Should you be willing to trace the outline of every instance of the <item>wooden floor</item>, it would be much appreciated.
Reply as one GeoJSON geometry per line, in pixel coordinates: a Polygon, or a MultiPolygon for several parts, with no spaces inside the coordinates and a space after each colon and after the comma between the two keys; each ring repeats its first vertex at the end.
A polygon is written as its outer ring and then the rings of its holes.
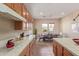
{"type": "Polygon", "coordinates": [[[53,51],[52,42],[46,42],[40,41],[42,42],[36,41],[36,43],[34,47],[33,48],[33,56],[54,56],[53,51]]]}

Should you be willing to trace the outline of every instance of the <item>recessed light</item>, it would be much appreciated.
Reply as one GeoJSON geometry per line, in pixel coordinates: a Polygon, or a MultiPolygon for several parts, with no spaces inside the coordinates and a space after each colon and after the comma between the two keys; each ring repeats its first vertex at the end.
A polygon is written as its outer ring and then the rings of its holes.
{"type": "Polygon", "coordinates": [[[23,11],[23,15],[26,15],[25,11],[24,13],[23,11]]]}
{"type": "Polygon", "coordinates": [[[40,12],[40,15],[43,15],[43,12],[40,12]]]}
{"type": "Polygon", "coordinates": [[[64,15],[66,13],[62,12],[61,15],[64,15]]]}

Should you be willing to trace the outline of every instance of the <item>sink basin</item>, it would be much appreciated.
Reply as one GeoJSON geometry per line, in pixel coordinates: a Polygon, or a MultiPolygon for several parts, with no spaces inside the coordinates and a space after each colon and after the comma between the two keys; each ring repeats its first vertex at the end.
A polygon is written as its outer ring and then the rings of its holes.
{"type": "Polygon", "coordinates": [[[79,45],[79,39],[73,39],[74,42],[79,45]]]}

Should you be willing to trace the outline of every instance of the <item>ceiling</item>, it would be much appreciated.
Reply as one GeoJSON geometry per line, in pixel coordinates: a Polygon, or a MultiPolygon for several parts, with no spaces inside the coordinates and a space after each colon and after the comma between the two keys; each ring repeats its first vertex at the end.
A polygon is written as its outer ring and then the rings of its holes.
{"type": "Polygon", "coordinates": [[[47,19],[60,18],[66,15],[67,15],[73,11],[78,10],[79,8],[79,3],[27,3],[25,4],[27,8],[32,15],[33,18],[43,19],[47,19]]]}

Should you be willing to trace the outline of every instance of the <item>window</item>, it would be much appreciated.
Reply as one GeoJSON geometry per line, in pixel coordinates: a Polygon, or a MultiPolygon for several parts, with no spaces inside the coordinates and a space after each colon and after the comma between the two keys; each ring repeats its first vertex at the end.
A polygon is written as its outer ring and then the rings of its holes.
{"type": "Polygon", "coordinates": [[[72,31],[75,32],[79,32],[79,23],[73,23],[72,26],[72,31]]]}
{"type": "Polygon", "coordinates": [[[54,24],[49,24],[49,31],[53,31],[54,29],[54,24]]]}
{"type": "Polygon", "coordinates": [[[54,24],[42,24],[42,30],[45,31],[43,30],[49,31],[49,32],[54,30],[54,24]]]}
{"type": "Polygon", "coordinates": [[[48,24],[42,24],[42,28],[43,32],[44,30],[48,30],[48,24]]]}

